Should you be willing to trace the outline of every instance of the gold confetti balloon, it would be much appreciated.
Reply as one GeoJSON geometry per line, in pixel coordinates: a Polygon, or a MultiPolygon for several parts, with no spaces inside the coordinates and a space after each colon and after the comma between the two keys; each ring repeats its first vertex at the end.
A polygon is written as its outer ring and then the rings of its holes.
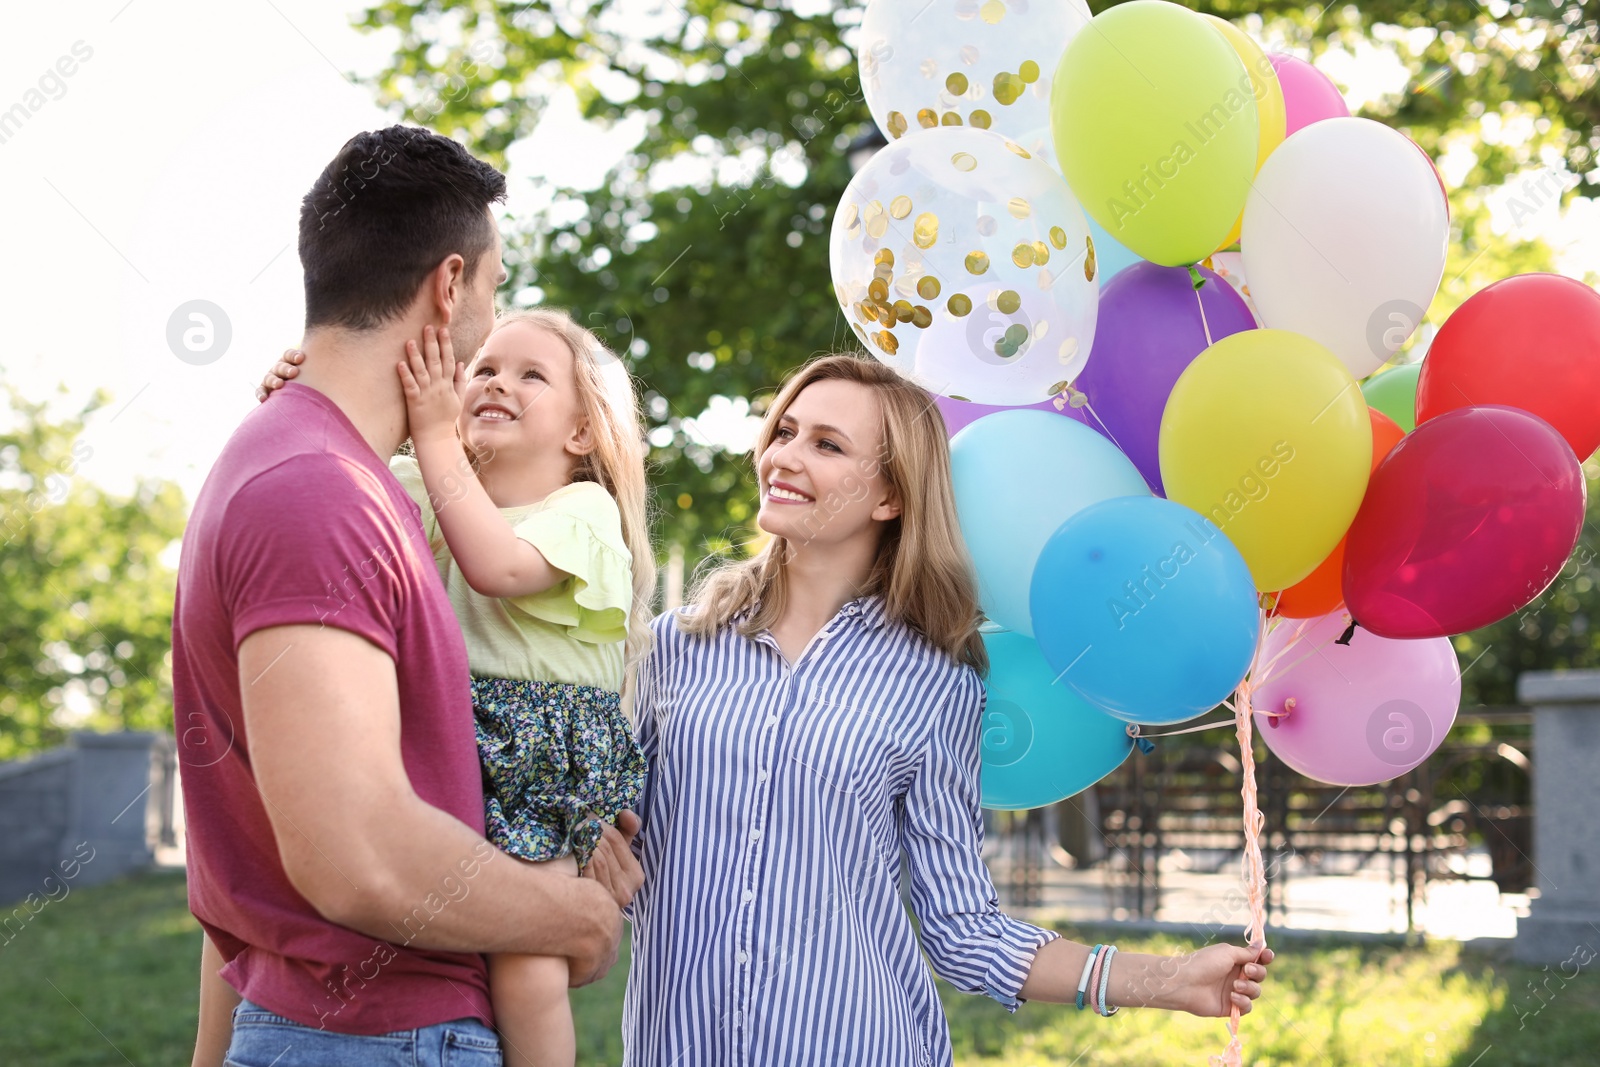
{"type": "Polygon", "coordinates": [[[917,135],[925,129],[959,125],[991,129],[1012,139],[1053,167],[1057,166],[1050,139],[1051,79],[1068,44],[1092,18],[1084,0],[869,0],[862,23],[858,57],[864,96],[878,126],[890,140],[917,135]]]}
{"type": "Polygon", "coordinates": [[[889,143],[855,175],[834,215],[829,245],[833,293],[863,348],[935,393],[996,405],[1027,405],[1047,400],[1080,373],[1092,347],[1100,282],[1086,217],[1064,179],[1042,158],[990,129],[955,125],[931,129],[889,143]]]}

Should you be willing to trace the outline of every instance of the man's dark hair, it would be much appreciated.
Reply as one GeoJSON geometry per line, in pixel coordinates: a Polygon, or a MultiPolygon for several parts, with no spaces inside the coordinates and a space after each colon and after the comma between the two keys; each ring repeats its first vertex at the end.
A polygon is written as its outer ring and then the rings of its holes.
{"type": "Polygon", "coordinates": [[[466,277],[472,278],[484,253],[493,246],[493,221],[485,211],[490,203],[506,199],[506,179],[497,169],[477,159],[457,142],[421,128],[398,126],[361,133],[347,142],[304,197],[300,216],[298,249],[304,272],[306,327],[339,326],[355,329],[373,329],[406,311],[426,275],[451,253],[459,253],[465,261],[466,277]]]}

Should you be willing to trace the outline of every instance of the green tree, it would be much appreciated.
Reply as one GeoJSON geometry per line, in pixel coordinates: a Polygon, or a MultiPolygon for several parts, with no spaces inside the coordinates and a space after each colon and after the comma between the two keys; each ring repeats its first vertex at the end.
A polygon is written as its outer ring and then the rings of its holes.
{"type": "Polygon", "coordinates": [[[158,558],[182,532],[186,508],[180,490],[167,482],[141,482],[127,498],[105,494],[77,476],[78,467],[93,454],[82,434],[87,417],[109,399],[101,392],[77,415],[53,422],[44,403],[29,402],[8,386],[10,410],[0,437],[0,642],[0,759],[8,759],[62,743],[69,729],[168,729],[171,723],[170,634],[175,576],[158,558]]]}
{"type": "MultiPolygon", "coordinates": [[[[372,5],[357,24],[399,32],[393,61],[372,85],[380,101],[404,118],[460,138],[478,153],[504,167],[508,146],[532,132],[547,101],[540,82],[559,79],[575,91],[583,116],[606,125],[641,116],[644,137],[596,190],[555,190],[552,207],[537,218],[514,220],[509,265],[515,287],[536,287],[543,300],[572,308],[616,349],[628,351],[646,392],[663,541],[681,546],[690,562],[753,537],[749,463],[709,445],[692,423],[715,395],[749,399],[757,412],[784,373],[814,353],[854,344],[830,291],[826,233],[850,174],[846,148],[871,123],[844,34],[861,20],[860,4],[674,0],[655,13],[619,12],[596,0],[559,4],[497,0],[388,0],[372,5]]],[[[1543,184],[1544,197],[1600,194],[1600,95],[1595,90],[1600,3],[1400,0],[1333,7],[1267,0],[1191,3],[1227,19],[1263,19],[1250,27],[1322,51],[1367,43],[1391,49],[1409,74],[1405,86],[1361,112],[1409,133],[1431,154],[1470,152],[1471,166],[1451,195],[1454,224],[1445,281],[1428,317],[1435,326],[1471,293],[1502,276],[1552,268],[1550,248],[1494,234],[1485,195],[1509,177],[1555,164],[1584,179],[1578,188],[1543,184]],[[1505,136],[1522,123],[1527,136],[1505,136]]],[[[1509,665],[1513,659],[1486,658],[1474,669],[1496,693],[1509,687],[1509,665]]],[[[1575,577],[1561,585],[1581,599],[1575,577]]]]}

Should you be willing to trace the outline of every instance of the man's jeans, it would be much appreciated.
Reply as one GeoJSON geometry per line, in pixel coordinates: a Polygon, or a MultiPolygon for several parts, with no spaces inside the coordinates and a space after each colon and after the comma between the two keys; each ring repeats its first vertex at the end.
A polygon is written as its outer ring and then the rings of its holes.
{"type": "Polygon", "coordinates": [[[496,1033],[474,1019],[462,1019],[417,1029],[374,1036],[348,1035],[301,1025],[245,1000],[234,1010],[232,1039],[225,1062],[230,1067],[501,1067],[500,1043],[496,1033]]]}

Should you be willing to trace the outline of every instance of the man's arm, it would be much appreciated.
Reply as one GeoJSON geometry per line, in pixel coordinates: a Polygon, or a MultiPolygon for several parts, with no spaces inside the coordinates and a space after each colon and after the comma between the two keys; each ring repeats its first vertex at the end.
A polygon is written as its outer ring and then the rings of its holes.
{"type": "Polygon", "coordinates": [[[208,935],[203,934],[200,985],[198,1034],[191,1067],[222,1067],[231,1041],[232,1012],[241,999],[236,991],[220,977],[220,970],[224,965],[224,960],[208,935]]]}
{"type": "Polygon", "coordinates": [[[596,881],[556,875],[485,849],[484,839],[457,819],[423,801],[413,791],[401,757],[399,703],[394,664],[385,652],[357,635],[332,627],[298,625],[265,628],[246,637],[238,654],[249,757],[286,872],[293,885],[325,918],[377,938],[448,951],[503,952],[569,957],[576,985],[600,978],[616,960],[622,918],[610,893],[596,881]],[[468,888],[440,910],[424,907],[447,877],[468,888]],[[401,925],[418,908],[431,917],[424,924],[401,925]],[[476,860],[469,882],[462,873],[476,860]]]}

